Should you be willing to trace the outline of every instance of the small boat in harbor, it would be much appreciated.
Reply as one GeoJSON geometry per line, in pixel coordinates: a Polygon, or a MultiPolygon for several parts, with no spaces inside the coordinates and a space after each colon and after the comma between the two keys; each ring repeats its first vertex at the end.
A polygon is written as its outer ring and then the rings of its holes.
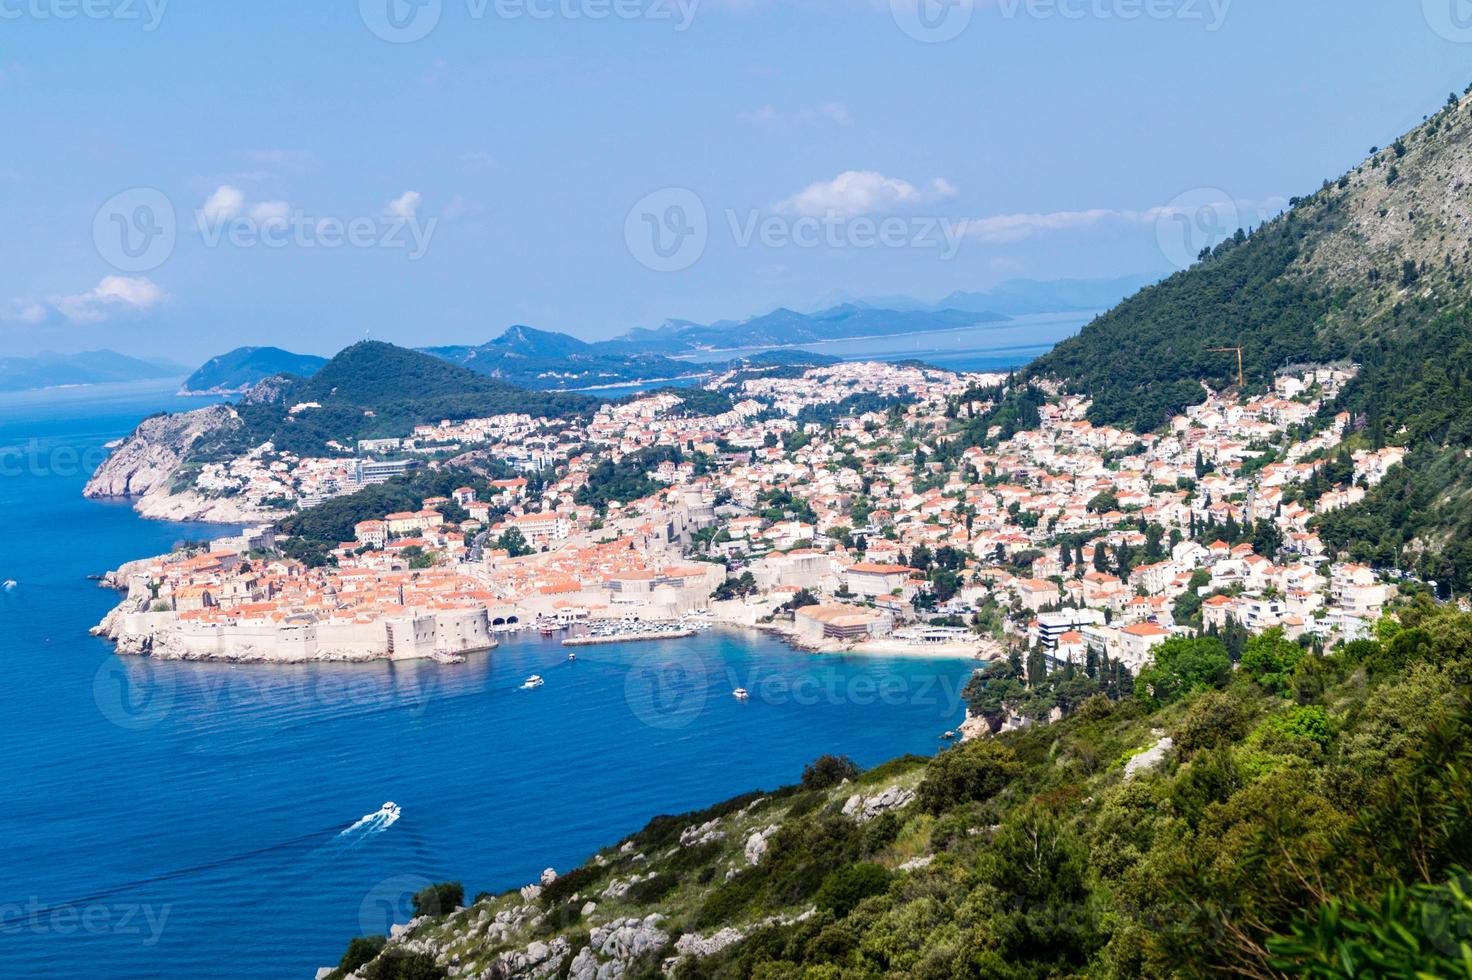
{"type": "Polygon", "coordinates": [[[575,652],[570,652],[568,655],[567,660],[571,662],[577,660],[577,656],[575,652]]]}
{"type": "Polygon", "coordinates": [[[538,688],[544,685],[545,681],[540,675],[531,675],[523,684],[521,687],[524,691],[538,688]]]}
{"type": "Polygon", "coordinates": [[[953,740],[957,737],[957,733],[954,731],[947,731],[941,736],[942,740],[953,740]]]}
{"type": "Polygon", "coordinates": [[[749,699],[750,695],[748,691],[744,688],[738,688],[733,691],[733,697],[740,701],[745,701],[749,699]]]}

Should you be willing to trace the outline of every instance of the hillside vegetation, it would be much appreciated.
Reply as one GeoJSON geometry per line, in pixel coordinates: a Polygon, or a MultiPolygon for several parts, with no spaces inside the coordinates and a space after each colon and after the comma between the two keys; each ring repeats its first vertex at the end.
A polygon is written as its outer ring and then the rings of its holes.
{"type": "Polygon", "coordinates": [[[223,458],[238,455],[268,440],[279,450],[311,455],[322,454],[329,440],[351,447],[358,439],[407,435],[414,426],[447,418],[458,419],[517,413],[559,418],[593,412],[602,400],[574,394],[532,391],[484,376],[429,355],[380,342],[364,341],[344,349],[310,378],[287,379],[266,403],[247,399],[235,408],[244,423],[211,442],[202,442],[194,448],[196,458],[223,458]],[[292,406],[311,403],[321,406],[290,414],[292,406]]]}
{"type": "Polygon", "coordinates": [[[242,347],[210,359],[187,378],[183,385],[184,392],[211,393],[233,393],[243,391],[263,379],[283,373],[299,377],[309,377],[327,363],[327,359],[313,355],[298,354],[273,347],[242,347]]]}
{"type": "Polygon", "coordinates": [[[480,898],[462,912],[428,907],[407,933],[345,964],[363,978],[475,976],[742,978],[854,978],[1310,976],[1468,976],[1472,909],[1465,869],[1472,860],[1472,713],[1465,684],[1472,665],[1472,617],[1426,605],[1382,625],[1380,636],[1319,657],[1271,633],[1250,642],[1236,671],[1217,639],[1182,640],[1120,701],[1099,694],[1064,721],[965,744],[929,760],[906,757],[859,776],[844,759],[820,759],[795,787],[735,799],[703,812],[663,817],[547,887],[480,898]]]}
{"type": "Polygon", "coordinates": [[[1225,241],[1194,266],[1136,294],[1029,367],[1025,379],[1057,378],[1069,389],[1092,396],[1091,420],[1149,431],[1205,397],[1204,384],[1220,390],[1236,385],[1236,358],[1209,348],[1242,346],[1248,389],[1268,391],[1275,370],[1293,363],[1351,360],[1364,366],[1361,374],[1324,413],[1347,412],[1364,448],[1401,444],[1414,450],[1404,469],[1376,488],[1364,504],[1324,520],[1323,536],[1334,548],[1359,560],[1404,567],[1458,592],[1472,588],[1472,472],[1465,464],[1472,429],[1472,207],[1472,100],[1452,96],[1441,111],[1337,180],[1332,180],[1263,227],[1225,241]]]}

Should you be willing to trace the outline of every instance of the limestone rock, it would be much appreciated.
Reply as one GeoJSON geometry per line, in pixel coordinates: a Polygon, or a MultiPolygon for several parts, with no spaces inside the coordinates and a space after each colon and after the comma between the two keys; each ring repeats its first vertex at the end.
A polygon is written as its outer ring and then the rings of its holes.
{"type": "Polygon", "coordinates": [[[873,819],[884,813],[903,808],[913,802],[916,796],[915,790],[892,786],[871,797],[854,794],[846,801],[842,811],[844,815],[853,817],[862,823],[873,819]]]}

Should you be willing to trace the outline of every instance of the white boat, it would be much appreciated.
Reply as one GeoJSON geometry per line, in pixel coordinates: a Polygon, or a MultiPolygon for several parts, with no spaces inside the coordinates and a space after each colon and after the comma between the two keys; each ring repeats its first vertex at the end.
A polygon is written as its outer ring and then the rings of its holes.
{"type": "Polygon", "coordinates": [[[538,688],[544,685],[545,681],[540,675],[531,675],[522,685],[522,690],[528,690],[538,688]]]}
{"type": "Polygon", "coordinates": [[[738,700],[744,701],[749,699],[750,696],[748,691],[744,688],[737,688],[732,692],[734,697],[738,700]]]}
{"type": "Polygon", "coordinates": [[[577,656],[575,652],[573,652],[568,654],[567,661],[577,661],[577,656]]]}
{"type": "Polygon", "coordinates": [[[4,580],[3,587],[4,591],[13,591],[18,585],[18,581],[11,579],[4,580]]]}
{"type": "Polygon", "coordinates": [[[397,819],[401,813],[401,809],[398,804],[391,801],[383,804],[378,815],[397,819]]]}

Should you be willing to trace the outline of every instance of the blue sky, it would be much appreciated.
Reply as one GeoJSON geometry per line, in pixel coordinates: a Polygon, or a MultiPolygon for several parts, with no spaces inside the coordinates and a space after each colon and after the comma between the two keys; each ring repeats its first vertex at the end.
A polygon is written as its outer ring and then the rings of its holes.
{"type": "Polygon", "coordinates": [[[963,0],[811,0],[418,0],[223,3],[187,0],[0,0],[0,201],[8,231],[0,240],[0,335],[5,353],[108,348],[194,360],[248,342],[327,354],[365,334],[405,344],[482,342],[517,322],[599,338],[673,317],[706,320],[816,304],[833,297],[901,293],[930,298],[1007,279],[1166,274],[1229,217],[1250,223],[1357,162],[1472,81],[1472,37],[1451,0],[1388,4],[1366,0],[963,0]]]}

